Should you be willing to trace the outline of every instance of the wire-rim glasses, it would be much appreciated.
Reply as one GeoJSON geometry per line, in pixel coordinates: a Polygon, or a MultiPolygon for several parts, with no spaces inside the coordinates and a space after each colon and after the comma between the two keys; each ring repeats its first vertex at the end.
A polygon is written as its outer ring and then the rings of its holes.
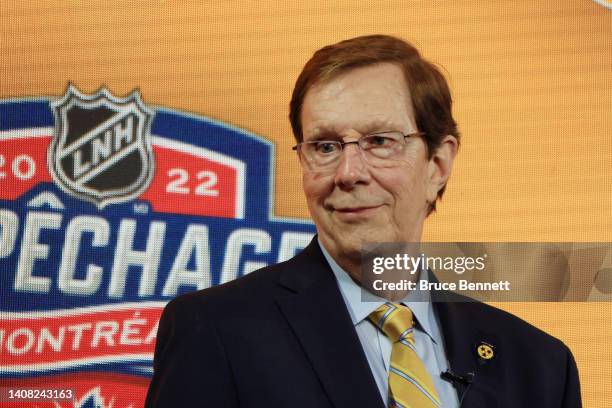
{"type": "Polygon", "coordinates": [[[339,163],[342,152],[345,146],[351,144],[356,144],[366,162],[375,167],[391,167],[396,165],[401,157],[406,144],[406,138],[425,135],[421,132],[405,134],[398,131],[390,131],[386,132],[381,132],[365,135],[356,140],[351,141],[331,140],[317,140],[301,142],[291,148],[297,151],[302,165],[306,170],[317,171],[335,169],[339,163]]]}

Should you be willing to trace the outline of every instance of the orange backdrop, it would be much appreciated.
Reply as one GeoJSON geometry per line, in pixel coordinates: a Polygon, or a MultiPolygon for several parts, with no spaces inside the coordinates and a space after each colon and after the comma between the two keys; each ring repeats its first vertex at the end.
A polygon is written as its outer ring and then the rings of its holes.
{"type": "MultiPolygon", "coordinates": [[[[437,214],[428,221],[424,239],[434,241],[612,241],[612,12],[605,0],[497,2],[388,2],[338,1],[325,4],[301,0],[282,2],[262,0],[238,2],[109,1],[96,3],[80,1],[3,2],[0,49],[0,98],[62,95],[69,80],[84,92],[93,92],[105,83],[116,95],[125,95],[138,86],[146,103],[194,112],[245,128],[276,142],[275,214],[280,216],[308,217],[301,191],[299,164],[289,148],[293,144],[286,109],[293,83],[306,59],[321,46],[353,36],[374,33],[395,34],[411,41],[430,59],[443,66],[455,95],[455,114],[464,137],[452,180],[437,214]]],[[[566,304],[499,304],[565,341],[574,352],[581,372],[585,407],[609,407],[612,402],[612,347],[611,302],[566,304]]]]}

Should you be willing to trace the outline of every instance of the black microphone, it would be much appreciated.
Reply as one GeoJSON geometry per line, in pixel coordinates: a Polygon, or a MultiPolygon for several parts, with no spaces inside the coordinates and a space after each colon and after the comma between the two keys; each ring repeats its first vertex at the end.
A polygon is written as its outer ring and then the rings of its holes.
{"type": "Polygon", "coordinates": [[[461,384],[466,386],[472,383],[474,377],[474,373],[468,373],[464,375],[459,375],[454,373],[449,369],[439,375],[444,380],[451,383],[453,386],[457,386],[457,384],[461,384]]]}

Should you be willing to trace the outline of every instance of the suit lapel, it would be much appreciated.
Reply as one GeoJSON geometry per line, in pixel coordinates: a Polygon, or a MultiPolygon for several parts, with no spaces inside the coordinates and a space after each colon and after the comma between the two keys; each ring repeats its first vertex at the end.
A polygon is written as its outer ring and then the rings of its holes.
{"type": "Polygon", "coordinates": [[[438,301],[434,304],[439,318],[444,340],[446,355],[449,362],[450,370],[456,375],[472,377],[472,383],[468,386],[459,386],[458,393],[461,408],[494,408],[498,406],[497,400],[503,383],[503,351],[499,349],[500,341],[496,335],[480,328],[476,327],[477,317],[471,315],[470,311],[475,305],[456,300],[451,302],[447,297],[447,301],[438,301]],[[492,360],[486,361],[478,357],[477,348],[481,343],[486,343],[495,347],[496,357],[492,360]]]}
{"type": "Polygon", "coordinates": [[[315,237],[309,246],[299,255],[287,264],[287,268],[279,283],[289,291],[277,299],[278,305],[300,343],[334,406],[338,408],[361,406],[384,408],[384,405],[357,335],[332,272],[321,252],[315,237]]]}

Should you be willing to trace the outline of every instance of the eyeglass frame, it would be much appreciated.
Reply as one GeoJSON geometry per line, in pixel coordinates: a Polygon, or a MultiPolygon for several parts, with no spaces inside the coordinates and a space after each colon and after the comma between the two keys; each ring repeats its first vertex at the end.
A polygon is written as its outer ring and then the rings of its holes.
{"type": "Polygon", "coordinates": [[[404,143],[402,143],[402,148],[406,145],[404,140],[409,137],[423,136],[427,133],[418,131],[416,132],[405,134],[399,131],[386,131],[384,132],[377,132],[366,134],[361,136],[356,140],[349,141],[337,140],[329,140],[321,139],[323,140],[304,141],[292,146],[292,150],[297,151],[299,156],[301,156],[299,149],[301,145],[308,144],[320,143],[325,142],[339,144],[340,146],[340,155],[344,150],[344,146],[350,144],[357,144],[359,150],[363,152],[365,150],[360,146],[360,141],[366,138],[378,135],[382,135],[388,133],[397,133],[403,135],[402,139],[404,143]]]}

